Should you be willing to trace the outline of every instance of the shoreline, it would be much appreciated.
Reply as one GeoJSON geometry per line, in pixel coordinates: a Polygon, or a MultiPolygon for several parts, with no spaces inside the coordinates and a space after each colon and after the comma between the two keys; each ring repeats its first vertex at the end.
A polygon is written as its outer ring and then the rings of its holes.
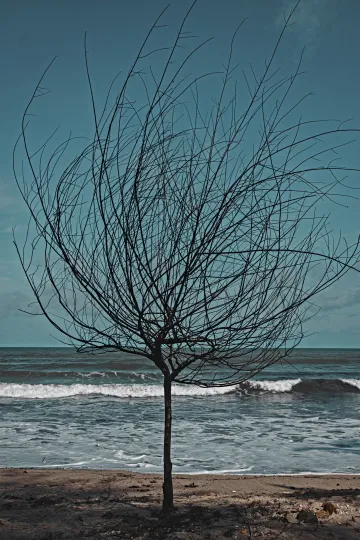
{"type": "MultiPolygon", "coordinates": [[[[360,472],[316,472],[308,471],[297,473],[259,473],[231,472],[227,471],[223,472],[219,471],[209,471],[201,472],[172,472],[173,477],[180,476],[199,476],[224,477],[222,476],[237,477],[300,477],[304,476],[317,477],[327,476],[328,477],[353,477],[360,476],[360,472]]],[[[0,477],[1,475],[1,471],[6,471],[11,470],[15,471],[19,470],[44,471],[50,472],[55,470],[66,471],[85,471],[99,473],[103,472],[108,474],[115,473],[119,473],[149,476],[162,477],[162,472],[148,472],[123,469],[96,468],[78,467],[51,465],[38,466],[32,467],[17,466],[5,467],[0,466],[0,477]]]]}
{"type": "Polygon", "coordinates": [[[174,499],[176,510],[170,518],[161,514],[162,488],[162,476],[158,474],[134,472],[112,469],[20,468],[0,468],[0,539],[53,539],[91,538],[95,540],[138,538],[145,540],[188,540],[238,538],[256,538],[285,540],[348,539],[360,539],[360,473],[259,475],[243,474],[174,474],[174,499]]]}

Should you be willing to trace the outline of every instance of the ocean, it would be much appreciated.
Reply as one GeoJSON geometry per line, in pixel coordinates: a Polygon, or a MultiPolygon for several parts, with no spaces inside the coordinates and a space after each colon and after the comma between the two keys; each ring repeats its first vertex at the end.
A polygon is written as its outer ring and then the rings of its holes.
{"type": "MultiPolygon", "coordinates": [[[[194,386],[175,384],[173,388],[173,435],[172,456],[174,473],[292,474],[315,473],[360,473],[360,349],[296,349],[288,361],[277,364],[267,369],[250,381],[234,387],[205,389],[194,386]]],[[[69,348],[1,348],[0,353],[0,467],[53,467],[128,470],[142,472],[162,472],[163,407],[161,374],[149,361],[121,353],[94,355],[79,354],[69,348]]]]}

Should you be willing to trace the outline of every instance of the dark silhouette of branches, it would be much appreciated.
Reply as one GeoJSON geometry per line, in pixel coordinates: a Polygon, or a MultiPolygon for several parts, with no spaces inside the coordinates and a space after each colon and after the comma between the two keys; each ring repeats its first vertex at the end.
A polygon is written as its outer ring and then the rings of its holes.
{"type": "Polygon", "coordinates": [[[113,350],[140,355],[155,363],[164,376],[165,414],[164,456],[164,510],[173,508],[171,469],[171,386],[173,381],[204,386],[234,385],[248,379],[289,354],[304,336],[303,325],[314,313],[311,299],[343,276],[359,258],[359,242],[351,246],[331,233],[327,216],[318,212],[320,202],[338,200],[344,188],[342,174],[350,169],[336,164],[339,137],[354,130],[345,129],[340,121],[290,120],[302,100],[286,106],[301,69],[301,57],[293,75],[276,79],[278,71],[273,69],[275,55],[295,9],[290,14],[262,74],[256,76],[251,67],[253,82],[244,73],[249,99],[244,108],[233,74],[238,66],[233,65],[236,31],[232,37],[218,97],[210,111],[202,111],[200,88],[207,79],[220,76],[217,72],[190,76],[183,73],[187,63],[209,40],[177,57],[192,36],[183,29],[195,2],[185,16],[171,46],[147,51],[149,37],[161,28],[163,11],[150,29],[111,107],[112,81],[103,110],[99,111],[94,97],[85,35],[85,59],[94,120],[94,138],[64,165],[65,155],[75,140],[71,135],[44,159],[50,138],[33,154],[27,136],[29,112],[35,98],[44,92],[41,78],[23,116],[21,137],[31,180],[16,172],[14,156],[14,174],[31,217],[23,250],[15,240],[16,250],[41,312],[81,353],[113,350]],[[143,63],[160,52],[166,55],[160,71],[143,63]],[[144,103],[133,100],[131,94],[135,82],[143,91],[144,103]],[[42,257],[41,265],[34,265],[39,252],[42,257]],[[323,143],[332,138],[336,144],[323,143]]]}

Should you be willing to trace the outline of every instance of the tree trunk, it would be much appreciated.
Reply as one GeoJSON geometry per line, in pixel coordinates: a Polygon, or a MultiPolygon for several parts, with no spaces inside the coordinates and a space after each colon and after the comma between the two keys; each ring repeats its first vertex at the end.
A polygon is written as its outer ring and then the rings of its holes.
{"type": "Polygon", "coordinates": [[[171,379],[164,377],[164,400],[165,412],[164,435],[164,452],[163,456],[164,468],[163,497],[163,508],[164,512],[172,511],[173,507],[173,489],[172,474],[171,451],[171,433],[172,423],[171,400],[171,379]]]}

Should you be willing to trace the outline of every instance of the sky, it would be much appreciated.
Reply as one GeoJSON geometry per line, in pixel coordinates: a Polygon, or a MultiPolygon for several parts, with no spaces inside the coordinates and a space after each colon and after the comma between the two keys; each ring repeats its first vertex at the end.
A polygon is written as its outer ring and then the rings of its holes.
{"type": "MultiPolygon", "coordinates": [[[[0,346],[59,346],[54,336],[60,337],[43,317],[34,317],[21,313],[33,299],[20,265],[13,243],[12,230],[14,226],[21,239],[29,215],[15,184],[12,167],[12,155],[15,142],[20,133],[22,114],[41,75],[53,58],[57,57],[43,84],[52,91],[36,105],[36,116],[31,126],[31,142],[36,148],[59,123],[65,139],[71,129],[73,135],[86,136],[93,131],[90,96],[87,84],[84,57],[84,35],[86,30],[90,67],[96,98],[102,105],[110,82],[118,72],[127,70],[150,26],[167,4],[161,0],[103,1],[85,0],[54,2],[46,0],[15,0],[2,3],[0,22],[0,120],[0,346]]],[[[303,63],[304,74],[297,83],[297,92],[301,95],[313,92],[304,109],[308,118],[352,119],[350,127],[360,127],[360,68],[358,60],[358,23],[360,15],[360,3],[355,0],[302,0],[293,18],[294,24],[288,29],[276,60],[286,74],[293,72],[302,49],[306,45],[303,63]]],[[[256,70],[260,68],[272,49],[281,30],[285,14],[294,6],[294,2],[286,0],[199,0],[189,17],[187,29],[201,39],[214,38],[192,61],[191,70],[205,72],[221,68],[227,58],[231,36],[240,22],[246,18],[235,40],[234,57],[248,71],[250,61],[256,70]]],[[[339,282],[315,300],[322,309],[305,329],[311,334],[301,344],[306,347],[360,347],[360,273],[351,271],[339,282]]],[[[331,225],[351,243],[360,232],[360,200],[346,198],[346,207],[335,205],[331,207],[331,225]]],[[[164,40],[170,39],[191,3],[184,0],[170,5],[164,18],[164,40]]],[[[360,137],[341,152],[343,166],[360,168],[360,137]]],[[[354,187],[360,186],[360,173],[351,173],[346,182],[354,187]]],[[[210,81],[207,88],[209,96],[214,89],[210,81]]],[[[354,189],[350,195],[360,196],[354,189]]],[[[352,134],[347,140],[357,139],[352,134]]]]}

